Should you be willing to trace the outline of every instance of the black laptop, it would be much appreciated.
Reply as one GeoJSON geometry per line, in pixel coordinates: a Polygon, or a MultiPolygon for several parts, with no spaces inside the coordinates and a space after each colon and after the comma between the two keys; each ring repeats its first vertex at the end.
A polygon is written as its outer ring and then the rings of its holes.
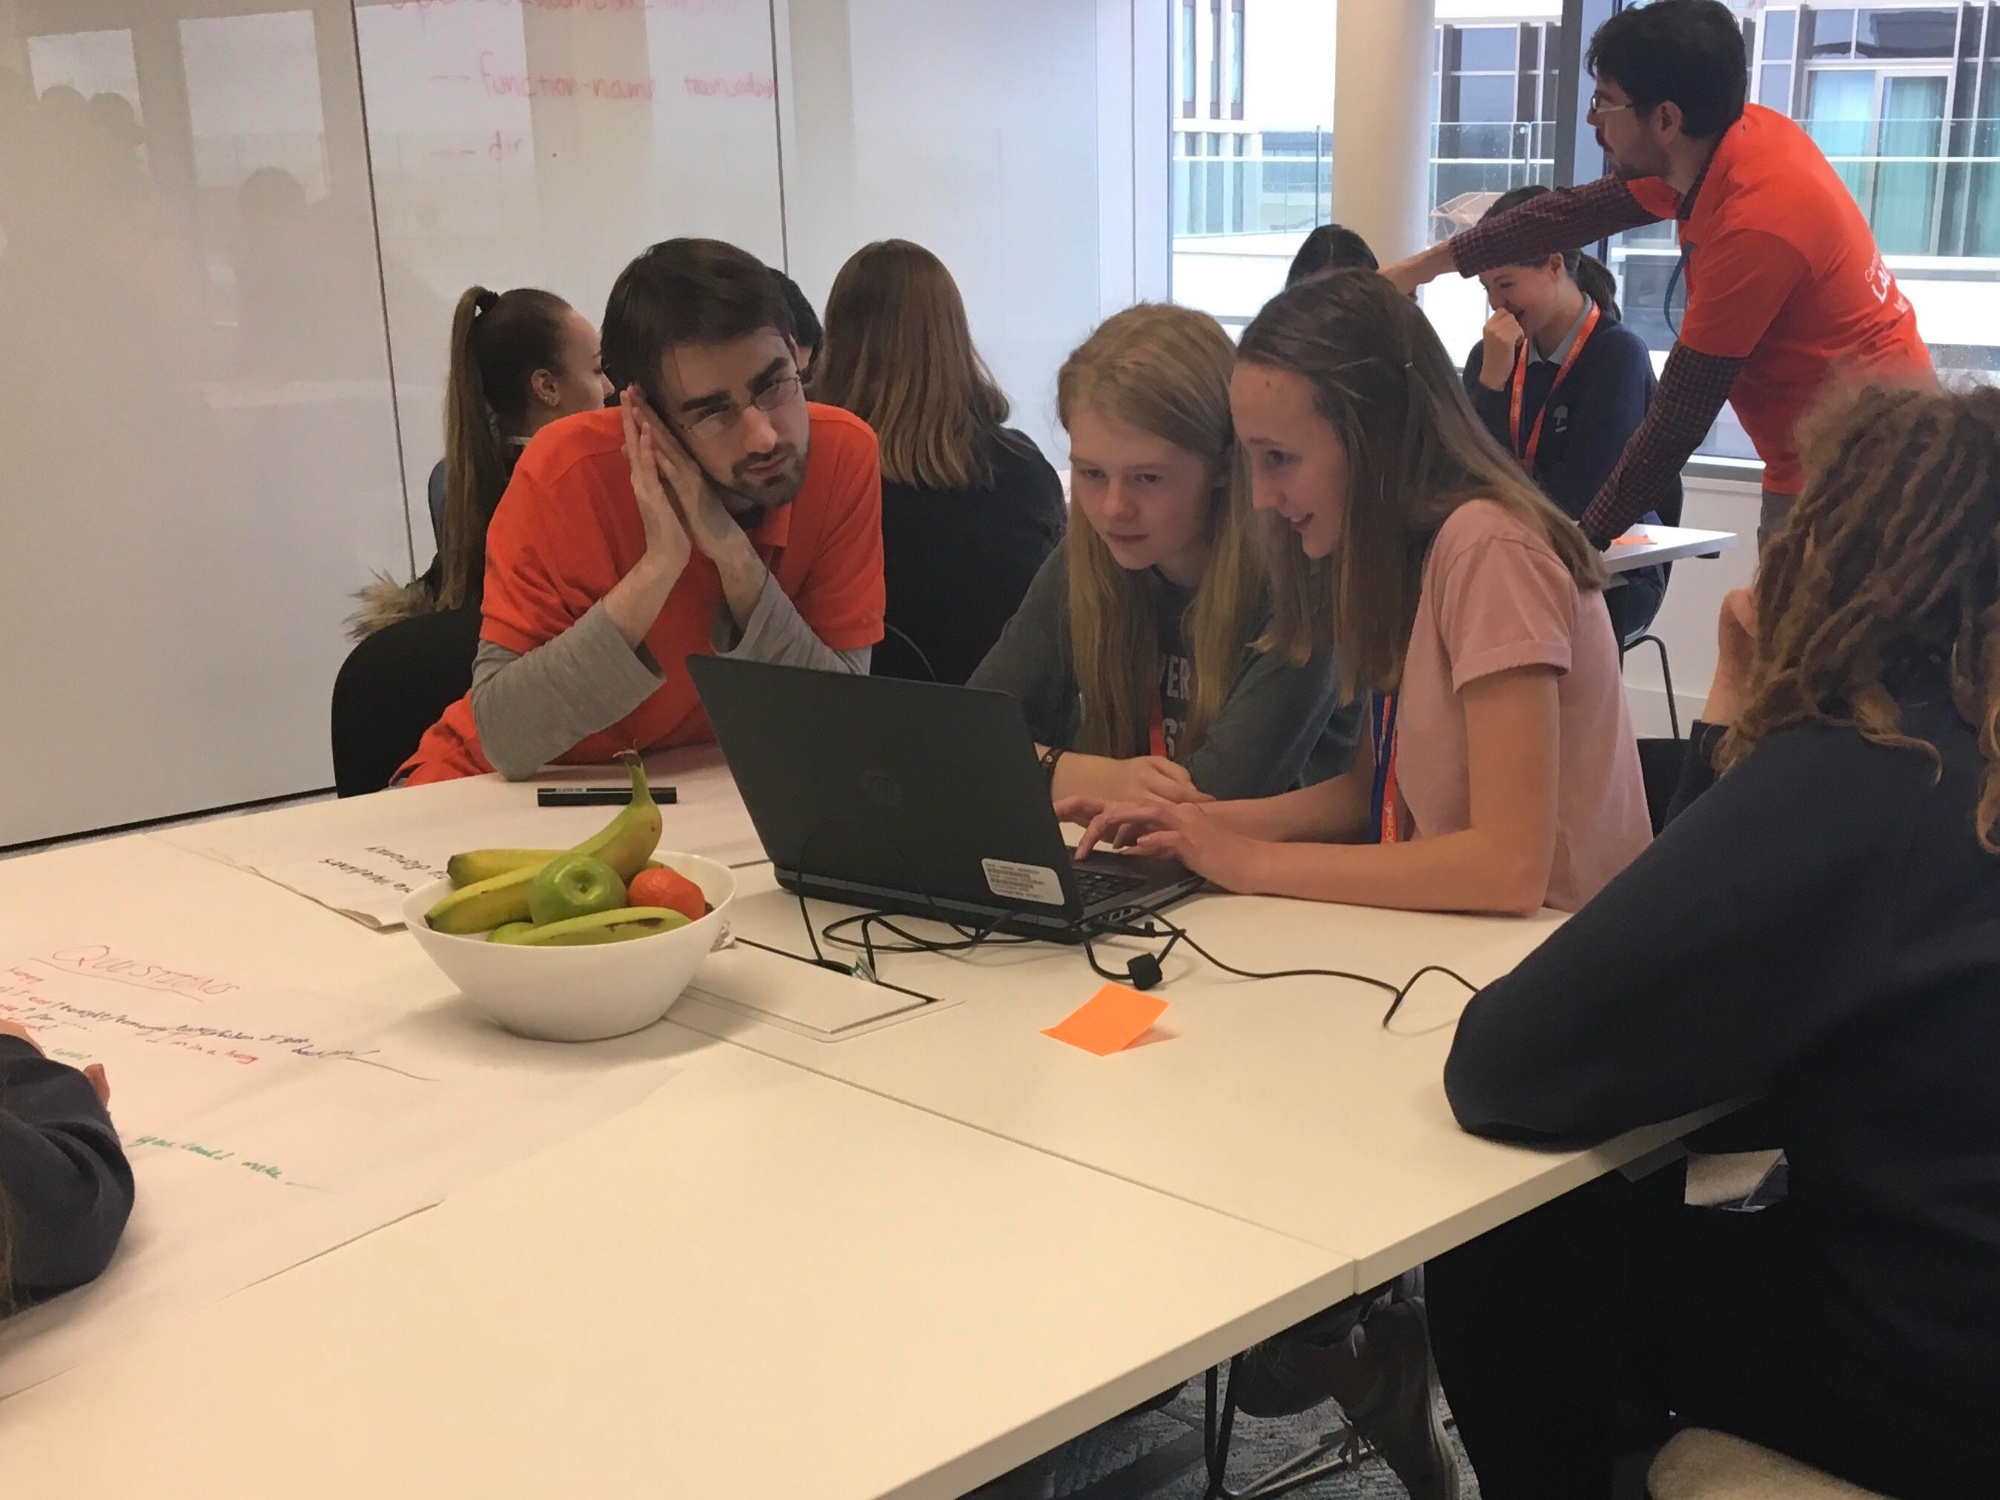
{"type": "Polygon", "coordinates": [[[1078,863],[1064,840],[1020,705],[1006,694],[948,685],[844,674],[705,656],[690,656],[686,664],[781,887],[805,896],[1062,941],[1079,941],[1101,925],[1155,910],[1199,888],[1201,880],[1175,861],[1104,853],[1078,863]]]}

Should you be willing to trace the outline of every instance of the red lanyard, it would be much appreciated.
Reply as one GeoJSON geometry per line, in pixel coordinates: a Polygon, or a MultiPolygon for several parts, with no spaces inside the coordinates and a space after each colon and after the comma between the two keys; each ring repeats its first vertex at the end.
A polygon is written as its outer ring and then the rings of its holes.
{"type": "Polygon", "coordinates": [[[1399,694],[1377,694],[1373,704],[1373,740],[1376,762],[1372,798],[1380,842],[1385,845],[1400,842],[1400,821],[1397,805],[1397,718],[1399,694]]]}
{"type": "Polygon", "coordinates": [[[1151,719],[1149,730],[1149,754],[1164,759],[1168,756],[1164,730],[1163,708],[1160,694],[1156,689],[1153,699],[1151,719]]]}
{"type": "Polygon", "coordinates": [[[1555,375],[1554,380],[1524,444],[1522,434],[1523,399],[1528,358],[1526,338],[1517,353],[1511,382],[1509,428],[1515,450],[1526,470],[1532,475],[1544,421],[1557,391],[1569,373],[1599,321],[1602,311],[1594,300],[1589,300],[1582,323],[1555,375]]]}

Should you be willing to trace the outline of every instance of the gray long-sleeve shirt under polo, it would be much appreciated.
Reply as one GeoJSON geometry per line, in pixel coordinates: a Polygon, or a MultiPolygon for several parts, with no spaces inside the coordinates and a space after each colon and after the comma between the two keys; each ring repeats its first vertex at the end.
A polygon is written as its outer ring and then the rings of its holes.
{"type": "MultiPolygon", "coordinates": [[[[1168,756],[1184,766],[1199,789],[1221,799],[1269,796],[1344,773],[1352,763],[1360,727],[1360,705],[1340,705],[1340,678],[1332,656],[1322,651],[1297,667],[1275,653],[1255,651],[1246,641],[1242,664],[1225,704],[1199,745],[1186,751],[1175,740],[1194,692],[1194,663],[1182,622],[1194,595],[1151,570],[1146,573],[1160,632],[1158,687],[1168,756]]],[[[1083,707],[1072,654],[1069,620],[1067,548],[1058,547],[1039,570],[1021,605],[967,685],[1006,692],[1019,700],[1037,743],[1073,749],[1082,729],[1083,707]]],[[[1146,745],[1133,745],[1125,754],[1145,754],[1146,745]]]]}
{"type": "MultiPolygon", "coordinates": [[[[567,629],[543,645],[523,654],[482,639],[474,664],[471,704],[480,746],[491,765],[510,781],[523,779],[590,736],[631,714],[665,682],[665,673],[645,643],[629,647],[599,601],[567,629]]],[[[860,674],[868,672],[872,647],[838,651],[823,644],[773,577],[768,574],[748,620],[739,631],[726,603],[719,604],[710,633],[714,654],[762,662],[860,674]]]]}

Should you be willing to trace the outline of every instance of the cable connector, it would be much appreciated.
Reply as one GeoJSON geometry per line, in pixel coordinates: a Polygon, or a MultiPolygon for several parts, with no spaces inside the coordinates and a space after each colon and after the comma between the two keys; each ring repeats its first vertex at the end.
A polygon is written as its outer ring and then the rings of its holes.
{"type": "Polygon", "coordinates": [[[1128,980],[1132,987],[1141,991],[1149,990],[1161,982],[1163,971],[1158,959],[1151,955],[1141,955],[1128,960],[1127,967],[1128,980]]]}

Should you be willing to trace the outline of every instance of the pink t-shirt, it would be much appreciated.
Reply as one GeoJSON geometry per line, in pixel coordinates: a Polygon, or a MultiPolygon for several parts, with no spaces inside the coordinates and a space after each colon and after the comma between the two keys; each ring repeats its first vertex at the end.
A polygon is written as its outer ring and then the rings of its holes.
{"type": "Polygon", "coordinates": [[[1442,526],[1427,556],[1398,709],[1396,764],[1400,806],[1411,837],[1438,836],[1467,829],[1471,820],[1467,734],[1460,692],[1471,682],[1511,669],[1539,665],[1556,669],[1560,723],[1556,845],[1545,904],[1566,912],[1580,908],[1648,845],[1650,830],[1639,759],[1624,697],[1618,651],[1602,594],[1580,588],[1543,536],[1497,503],[1480,499],[1460,506],[1442,526]]]}

